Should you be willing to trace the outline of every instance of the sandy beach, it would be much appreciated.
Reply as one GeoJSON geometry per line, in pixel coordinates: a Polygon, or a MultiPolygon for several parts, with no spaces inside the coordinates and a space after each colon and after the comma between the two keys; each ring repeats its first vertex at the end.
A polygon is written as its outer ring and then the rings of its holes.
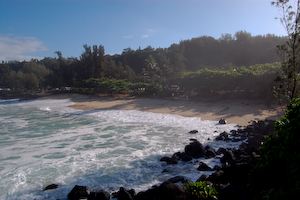
{"type": "Polygon", "coordinates": [[[221,101],[211,101],[207,99],[203,100],[170,99],[144,98],[135,98],[133,97],[119,98],[91,96],[76,94],[60,94],[58,95],[53,95],[42,97],[42,99],[68,99],[74,102],[74,105],[69,106],[75,109],[86,110],[97,110],[101,109],[120,110],[136,110],[157,113],[165,113],[183,116],[186,117],[198,117],[202,120],[209,120],[218,121],[222,118],[225,118],[228,123],[234,123],[242,126],[246,126],[254,120],[264,120],[268,119],[277,120],[282,116],[283,112],[281,108],[277,105],[267,105],[259,103],[256,101],[229,100],[221,101]]]}

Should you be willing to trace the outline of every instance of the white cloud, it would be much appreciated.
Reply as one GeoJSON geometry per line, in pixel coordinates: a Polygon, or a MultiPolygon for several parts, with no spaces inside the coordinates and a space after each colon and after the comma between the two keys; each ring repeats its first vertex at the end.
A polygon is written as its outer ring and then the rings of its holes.
{"type": "Polygon", "coordinates": [[[27,55],[30,53],[33,53],[47,50],[42,41],[38,40],[37,38],[31,37],[26,37],[7,35],[5,36],[0,34],[0,61],[5,60],[3,61],[17,60],[21,61],[25,60],[29,60],[32,58],[37,58],[34,56],[27,55]]]}
{"type": "Polygon", "coordinates": [[[158,32],[153,29],[148,29],[148,32],[158,32]]]}
{"type": "Polygon", "coordinates": [[[133,35],[126,35],[128,36],[123,36],[124,39],[129,39],[133,37],[133,35]]]}
{"type": "Polygon", "coordinates": [[[148,38],[149,36],[149,34],[145,35],[142,35],[141,38],[148,38]]]}

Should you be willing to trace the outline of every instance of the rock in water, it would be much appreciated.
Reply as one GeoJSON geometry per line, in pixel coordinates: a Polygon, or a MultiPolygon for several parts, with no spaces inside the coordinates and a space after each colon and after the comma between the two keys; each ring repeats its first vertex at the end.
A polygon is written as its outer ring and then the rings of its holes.
{"type": "Polygon", "coordinates": [[[199,166],[197,169],[200,171],[210,171],[213,169],[206,164],[202,162],[201,163],[200,161],[199,166]]]}
{"type": "Polygon", "coordinates": [[[193,141],[193,142],[186,146],[185,149],[185,154],[192,157],[193,158],[200,158],[205,156],[206,151],[202,144],[198,141],[193,141]]]}
{"type": "Polygon", "coordinates": [[[44,191],[58,188],[58,185],[56,184],[52,184],[47,186],[44,188],[44,191]]]}
{"type": "Polygon", "coordinates": [[[110,200],[110,193],[103,190],[102,190],[95,192],[91,192],[88,198],[88,200],[110,200]]]}
{"type": "Polygon", "coordinates": [[[227,121],[223,118],[222,117],[219,121],[219,124],[227,124],[227,121]]]}
{"type": "Polygon", "coordinates": [[[122,187],[119,189],[118,198],[118,200],[133,200],[135,195],[135,191],[133,190],[129,191],[122,187]]]}
{"type": "Polygon", "coordinates": [[[190,134],[194,134],[198,133],[198,130],[193,130],[189,131],[190,134]]]}
{"type": "Polygon", "coordinates": [[[76,185],[75,186],[68,195],[68,199],[71,200],[87,199],[89,196],[91,192],[90,188],[86,186],[82,186],[76,185]]]}
{"type": "Polygon", "coordinates": [[[136,197],[135,196],[135,200],[150,200],[154,199],[159,200],[187,200],[189,196],[187,192],[182,188],[181,187],[176,185],[173,183],[167,181],[167,182],[162,183],[159,187],[152,189],[146,190],[148,191],[138,193],[136,197]]]}

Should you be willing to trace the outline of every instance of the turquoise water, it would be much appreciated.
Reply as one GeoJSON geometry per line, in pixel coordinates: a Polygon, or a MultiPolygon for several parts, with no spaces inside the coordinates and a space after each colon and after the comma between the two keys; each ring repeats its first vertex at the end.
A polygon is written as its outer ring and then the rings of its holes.
{"type": "MultiPolygon", "coordinates": [[[[36,100],[32,101],[0,100],[0,199],[67,199],[67,195],[76,184],[89,186],[92,190],[103,189],[110,192],[117,191],[120,187],[133,188],[137,191],[145,190],[176,175],[183,175],[194,181],[201,176],[202,172],[196,171],[197,163],[180,163],[176,165],[168,165],[158,160],[164,156],[170,156],[175,152],[184,150],[184,146],[188,144],[190,138],[194,138],[205,144],[209,144],[215,148],[240,145],[236,143],[216,142],[212,139],[223,131],[229,131],[237,128],[235,124],[221,125],[214,121],[203,121],[199,118],[190,118],[173,115],[136,111],[104,110],[86,111],[76,110],[69,107],[73,102],[66,100],[36,100]],[[43,188],[52,183],[58,184],[59,188],[55,190],[43,191],[43,188]],[[187,133],[196,128],[200,133],[193,135],[187,133]]],[[[219,163],[218,159],[203,160],[209,165],[213,166],[219,163]]]]}

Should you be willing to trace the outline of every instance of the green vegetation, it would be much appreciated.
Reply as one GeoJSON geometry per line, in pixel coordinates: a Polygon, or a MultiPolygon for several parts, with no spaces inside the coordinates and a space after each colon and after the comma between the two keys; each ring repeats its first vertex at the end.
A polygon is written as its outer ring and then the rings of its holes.
{"type": "Polygon", "coordinates": [[[127,81],[122,79],[106,78],[101,78],[99,79],[92,78],[88,79],[83,81],[85,82],[82,83],[84,87],[89,88],[93,88],[93,92],[98,93],[107,93],[111,94],[124,92],[129,91],[133,92],[135,94],[142,95],[153,96],[159,93],[162,89],[160,85],[158,84],[152,84],[139,82],[135,83],[125,82],[127,81]]]}
{"type": "Polygon", "coordinates": [[[279,103],[284,103],[288,105],[285,115],[275,123],[275,134],[268,135],[265,142],[260,149],[260,159],[250,174],[250,188],[255,199],[281,200],[282,199],[299,199],[300,185],[300,152],[299,148],[300,144],[300,137],[299,133],[300,127],[300,84],[299,80],[300,68],[300,8],[300,2],[299,0],[292,4],[287,0],[278,0],[271,3],[279,9],[281,16],[281,21],[288,34],[288,39],[285,44],[277,46],[278,54],[285,60],[281,63],[280,70],[276,79],[276,84],[273,89],[276,97],[279,103]]]}
{"type": "Polygon", "coordinates": [[[198,181],[200,182],[190,183],[184,183],[184,186],[187,192],[196,197],[200,199],[217,199],[217,194],[218,194],[216,189],[215,188],[210,186],[206,181],[198,181]]]}
{"type": "Polygon", "coordinates": [[[274,83],[277,74],[280,70],[280,63],[275,63],[271,64],[259,64],[251,66],[247,68],[243,66],[241,67],[231,67],[228,69],[209,69],[207,68],[199,70],[195,72],[186,72],[182,74],[179,85],[185,88],[186,90],[196,92],[200,96],[204,97],[210,94],[217,94],[221,95],[227,94],[227,96],[232,95],[232,98],[243,98],[236,95],[241,95],[245,98],[250,98],[263,99],[272,98],[272,93],[271,89],[274,83]]]}
{"type": "Polygon", "coordinates": [[[297,199],[300,191],[300,167],[299,163],[300,159],[300,151],[299,147],[300,143],[300,137],[299,133],[300,127],[300,99],[294,99],[289,106],[284,116],[276,122],[275,128],[276,134],[267,136],[266,141],[261,148],[261,158],[259,162],[252,171],[251,178],[251,187],[255,195],[256,199],[270,199],[274,200],[289,199],[297,199]]]}
{"type": "Polygon", "coordinates": [[[288,104],[294,98],[299,97],[300,93],[300,81],[299,77],[300,69],[300,23],[300,4],[299,0],[294,3],[290,3],[289,0],[278,0],[271,3],[279,9],[279,13],[281,13],[281,17],[280,19],[288,35],[286,44],[278,45],[277,48],[277,52],[284,60],[281,65],[281,73],[279,73],[275,83],[277,83],[273,89],[278,102],[281,103],[288,104]]]}
{"type": "Polygon", "coordinates": [[[284,44],[288,39],[274,35],[254,36],[244,31],[238,31],[235,35],[225,34],[219,39],[205,36],[182,41],[178,44],[173,44],[168,48],[161,48],[155,49],[150,46],[146,48],[134,50],[130,48],[124,49],[121,55],[106,55],[102,45],[83,45],[84,50],[79,58],[63,58],[61,51],[55,51],[55,58],[47,57],[41,60],[1,62],[0,67],[0,87],[2,91],[7,89],[15,93],[34,93],[40,91],[63,90],[67,88],[77,92],[90,93],[104,93],[108,94],[124,92],[131,94],[149,96],[153,95],[166,96],[183,96],[187,95],[191,98],[214,97],[241,98],[272,99],[271,88],[276,75],[280,69],[279,63],[280,57],[275,53],[275,44],[284,44]],[[272,64],[255,64],[257,63],[274,63],[272,64]],[[171,90],[177,86],[177,90],[171,90]]]}

